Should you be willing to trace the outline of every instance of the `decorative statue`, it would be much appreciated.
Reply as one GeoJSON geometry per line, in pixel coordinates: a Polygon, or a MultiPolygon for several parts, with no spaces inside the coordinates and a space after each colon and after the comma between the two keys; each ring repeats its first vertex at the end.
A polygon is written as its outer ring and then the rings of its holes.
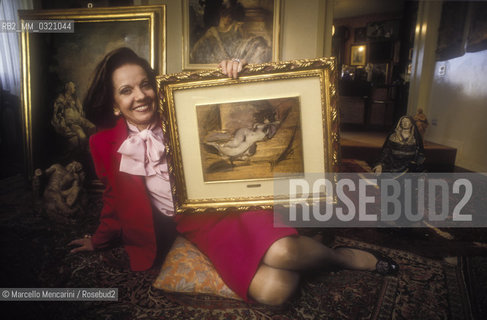
{"type": "Polygon", "coordinates": [[[85,174],[80,163],[74,160],[65,167],[59,164],[54,164],[44,171],[48,179],[48,182],[43,194],[45,210],[50,217],[59,220],[67,221],[66,217],[75,214],[81,210],[80,201],[80,194],[82,190],[82,186],[85,178],[85,174]]]}
{"type": "Polygon", "coordinates": [[[77,98],[75,85],[72,81],[65,84],[65,92],[60,94],[56,99],[54,103],[54,107],[53,116],[51,122],[57,133],[67,138],[71,150],[79,150],[79,148],[85,149],[88,141],[88,137],[96,131],[95,125],[85,118],[83,109],[79,99],[77,98]]]}
{"type": "Polygon", "coordinates": [[[372,170],[377,174],[384,172],[420,172],[424,171],[423,164],[425,159],[424,154],[423,140],[416,126],[412,117],[408,116],[402,116],[399,120],[393,132],[388,135],[382,148],[380,159],[377,164],[372,170]]]}
{"type": "Polygon", "coordinates": [[[429,124],[426,116],[421,108],[419,108],[413,118],[421,136],[424,137],[425,131],[429,124]]]}

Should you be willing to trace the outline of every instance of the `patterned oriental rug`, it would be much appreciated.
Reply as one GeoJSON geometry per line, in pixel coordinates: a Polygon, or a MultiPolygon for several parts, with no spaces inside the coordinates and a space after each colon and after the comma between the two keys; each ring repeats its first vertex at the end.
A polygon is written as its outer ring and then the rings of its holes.
{"type": "Polygon", "coordinates": [[[153,271],[137,273],[130,272],[127,268],[120,268],[120,262],[126,258],[121,249],[112,249],[110,254],[74,255],[66,257],[58,267],[42,270],[39,274],[40,282],[45,287],[82,287],[87,288],[106,287],[119,289],[119,301],[115,303],[101,302],[79,302],[40,304],[35,307],[36,313],[52,319],[252,319],[469,319],[469,312],[461,274],[458,269],[446,263],[424,258],[400,250],[388,250],[344,238],[336,238],[336,244],[353,245],[377,249],[390,255],[400,263],[402,269],[398,277],[386,277],[366,272],[343,271],[324,273],[306,278],[303,282],[298,295],[281,308],[273,308],[260,305],[250,305],[242,302],[205,295],[170,294],[150,287],[157,273],[153,271]]]}
{"type": "Polygon", "coordinates": [[[69,223],[60,223],[35,210],[30,193],[24,186],[20,178],[3,181],[0,185],[0,238],[1,244],[0,287],[47,288],[119,288],[119,298],[118,302],[2,302],[2,313],[8,319],[281,319],[471,319],[471,314],[462,265],[451,265],[442,260],[426,258],[410,252],[387,248],[348,237],[338,236],[333,240],[333,245],[349,245],[376,249],[396,260],[402,269],[397,277],[385,277],[368,272],[349,271],[327,272],[306,275],[296,296],[279,308],[204,295],[175,294],[153,289],[151,285],[159,271],[155,269],[145,272],[130,272],[127,259],[122,247],[95,253],[69,254],[68,242],[83,234],[93,232],[97,224],[97,215],[101,207],[100,194],[88,194],[84,214],[76,217],[69,223]]]}

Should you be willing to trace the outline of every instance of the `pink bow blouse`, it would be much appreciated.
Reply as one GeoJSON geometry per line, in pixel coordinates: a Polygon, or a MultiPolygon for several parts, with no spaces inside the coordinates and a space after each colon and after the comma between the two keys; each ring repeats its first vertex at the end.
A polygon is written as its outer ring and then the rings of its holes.
{"type": "Polygon", "coordinates": [[[141,131],[134,125],[127,122],[129,133],[127,138],[120,147],[117,152],[121,154],[120,171],[128,173],[133,175],[144,176],[147,189],[148,189],[152,204],[163,214],[169,216],[174,216],[174,209],[168,172],[167,162],[165,156],[165,146],[163,142],[163,133],[160,127],[153,125],[141,131]]]}

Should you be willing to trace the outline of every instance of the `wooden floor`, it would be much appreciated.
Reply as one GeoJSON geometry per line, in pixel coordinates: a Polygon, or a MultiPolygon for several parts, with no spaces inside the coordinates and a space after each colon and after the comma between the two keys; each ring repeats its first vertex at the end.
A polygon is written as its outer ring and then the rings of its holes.
{"type": "MultiPolygon", "coordinates": [[[[342,158],[349,158],[363,160],[373,166],[376,161],[379,158],[382,146],[388,133],[384,132],[342,131],[341,134],[341,153],[342,158]]],[[[446,172],[453,171],[455,167],[456,149],[451,147],[446,146],[428,141],[424,141],[425,154],[426,158],[425,165],[428,171],[433,172],[446,172]]]]}

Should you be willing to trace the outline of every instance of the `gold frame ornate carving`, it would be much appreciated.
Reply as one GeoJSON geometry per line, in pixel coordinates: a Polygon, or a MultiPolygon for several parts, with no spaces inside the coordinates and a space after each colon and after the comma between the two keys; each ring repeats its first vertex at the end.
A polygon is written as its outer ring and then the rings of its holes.
{"type": "Polygon", "coordinates": [[[74,33],[63,34],[65,43],[79,43],[81,37],[83,43],[90,42],[86,47],[91,48],[92,56],[86,57],[80,52],[75,52],[80,56],[64,57],[54,45],[46,46],[52,38],[59,35],[22,32],[21,36],[22,108],[22,117],[24,133],[24,145],[27,173],[31,177],[34,169],[40,167],[44,169],[58,159],[48,159],[43,157],[41,153],[50,153],[40,149],[53,144],[53,135],[40,139],[49,129],[49,114],[52,108],[53,93],[58,90],[62,79],[56,76],[65,70],[59,62],[69,60],[74,64],[78,61],[90,61],[94,66],[80,65],[77,70],[84,72],[82,78],[84,82],[89,82],[96,65],[107,52],[117,47],[124,46],[130,46],[137,52],[147,52],[146,58],[154,69],[162,74],[166,72],[166,5],[156,5],[152,6],[115,7],[107,8],[54,10],[19,10],[19,17],[21,22],[28,20],[74,20],[74,33]],[[112,28],[106,26],[110,23],[114,23],[121,28],[135,31],[129,31],[125,34],[111,34],[112,28]],[[138,34],[146,34],[143,44],[148,43],[147,47],[135,44],[138,34]],[[83,32],[79,31],[81,25],[86,28],[92,28],[100,32],[83,32]],[[54,64],[55,70],[55,76],[58,83],[53,83],[50,73],[54,64]],[[92,44],[91,40],[95,33],[100,41],[92,44]],[[104,31],[97,30],[105,24],[104,31]],[[56,63],[52,62],[57,54],[56,63]]]}
{"type": "MultiPolygon", "coordinates": [[[[191,52],[190,43],[191,42],[190,35],[190,7],[189,0],[183,0],[182,6],[183,12],[182,17],[183,15],[183,36],[182,59],[182,70],[201,70],[216,67],[220,61],[216,61],[211,64],[206,64],[190,63],[190,50],[191,52]]],[[[272,56],[272,61],[262,61],[264,62],[275,62],[279,60],[280,56],[280,31],[281,9],[281,0],[271,0],[274,2],[273,9],[272,34],[272,44],[271,48],[272,56]]],[[[230,58],[244,58],[242,57],[227,57],[230,58]]]]}
{"type": "MultiPolygon", "coordinates": [[[[194,155],[200,155],[196,114],[196,106],[202,103],[224,103],[230,101],[240,101],[251,92],[251,100],[300,95],[301,103],[301,128],[303,128],[303,152],[305,161],[304,174],[320,173],[327,174],[337,171],[339,152],[339,116],[337,108],[336,71],[334,58],[320,58],[309,60],[299,60],[246,66],[237,80],[227,78],[217,69],[200,72],[185,72],[173,75],[161,76],[157,78],[162,116],[162,126],[166,139],[169,173],[172,184],[172,191],[176,213],[215,211],[220,212],[272,208],[274,203],[273,184],[278,177],[262,182],[263,189],[256,192],[252,191],[242,193],[246,188],[246,181],[205,182],[201,180],[202,172],[201,162],[195,161],[194,155]]],[[[250,182],[255,185],[255,179],[250,182]]]]}

